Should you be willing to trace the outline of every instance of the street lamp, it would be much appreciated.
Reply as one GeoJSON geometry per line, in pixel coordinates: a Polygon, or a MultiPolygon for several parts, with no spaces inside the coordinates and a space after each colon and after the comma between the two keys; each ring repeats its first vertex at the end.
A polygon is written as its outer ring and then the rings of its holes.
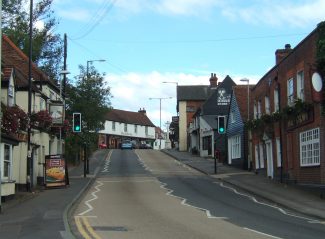
{"type": "MultiPolygon", "coordinates": [[[[247,82],[247,97],[248,95],[247,102],[247,121],[251,120],[250,119],[250,114],[249,116],[250,110],[250,96],[249,92],[250,94],[249,83],[249,79],[245,78],[240,80],[242,82],[247,82]]],[[[247,160],[248,165],[246,166],[248,166],[248,170],[249,170],[251,165],[250,166],[251,160],[251,133],[249,129],[248,132],[248,156],[247,160]]]]}
{"type": "Polygon", "coordinates": [[[160,102],[160,138],[159,136],[160,140],[159,149],[161,149],[161,101],[165,99],[170,99],[174,97],[158,97],[156,98],[149,98],[149,100],[151,100],[158,99],[160,102]]]}
{"type": "MultiPolygon", "coordinates": [[[[70,74],[70,72],[65,69],[63,70],[59,73],[59,74],[63,76],[63,78],[60,82],[60,100],[64,101],[63,102],[63,111],[62,120],[63,122],[61,123],[64,123],[65,117],[65,96],[62,96],[65,94],[62,94],[62,88],[63,90],[62,86],[67,74],[70,74]]],[[[60,126],[60,133],[59,137],[60,147],[60,152],[58,153],[63,154],[62,141],[62,126],[60,126]]]]}
{"type": "MultiPolygon", "coordinates": [[[[86,78],[88,82],[89,80],[89,63],[98,62],[104,62],[107,60],[103,59],[97,59],[95,60],[87,60],[86,74],[86,78]]],[[[85,178],[87,172],[89,175],[89,161],[86,154],[86,145],[84,151],[85,149],[84,156],[85,156],[84,163],[84,176],[85,178]],[[86,165],[85,162],[85,161],[87,161],[86,165]]]]}

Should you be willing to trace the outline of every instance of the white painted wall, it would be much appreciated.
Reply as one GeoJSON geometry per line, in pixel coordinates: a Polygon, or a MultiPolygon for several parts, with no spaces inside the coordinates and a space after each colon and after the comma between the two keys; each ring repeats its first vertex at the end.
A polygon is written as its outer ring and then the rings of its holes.
{"type": "Polygon", "coordinates": [[[180,103],[179,101],[179,151],[187,151],[187,122],[186,107],[186,103],[185,101],[181,101],[180,103]]]}
{"type": "Polygon", "coordinates": [[[135,130],[136,125],[132,124],[127,124],[127,131],[125,131],[124,127],[124,123],[116,122],[115,123],[115,130],[113,130],[113,122],[111,121],[106,121],[105,123],[105,127],[104,129],[99,131],[100,134],[105,134],[121,136],[126,137],[131,137],[149,139],[155,140],[155,127],[137,125],[137,130],[136,132],[135,130]],[[146,129],[147,127],[147,131],[146,133],[146,129]]]}
{"type": "Polygon", "coordinates": [[[214,137],[213,128],[211,128],[209,124],[201,117],[200,120],[200,156],[203,157],[208,157],[208,150],[203,150],[203,137],[210,136],[211,136],[212,142],[212,155],[214,151],[214,137]]]}

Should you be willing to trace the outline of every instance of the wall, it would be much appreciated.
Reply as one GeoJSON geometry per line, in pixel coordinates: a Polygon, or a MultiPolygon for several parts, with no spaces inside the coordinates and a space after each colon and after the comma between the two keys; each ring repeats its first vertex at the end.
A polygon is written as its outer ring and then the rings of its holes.
{"type": "Polygon", "coordinates": [[[186,109],[187,103],[184,101],[180,102],[179,103],[179,151],[187,151],[187,123],[188,119],[187,118],[186,109]]]}

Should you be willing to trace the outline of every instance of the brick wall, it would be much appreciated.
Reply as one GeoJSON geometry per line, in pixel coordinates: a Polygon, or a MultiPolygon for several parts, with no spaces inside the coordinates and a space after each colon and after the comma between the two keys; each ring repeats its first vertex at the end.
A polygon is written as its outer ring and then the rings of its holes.
{"type": "MultiPolygon", "coordinates": [[[[280,128],[274,124],[274,132],[271,134],[273,146],[273,156],[274,174],[279,175],[280,168],[276,168],[276,143],[275,139],[281,134],[282,148],[283,172],[283,176],[297,182],[306,183],[324,183],[325,177],[324,140],[324,119],[321,120],[321,116],[320,112],[321,108],[319,103],[313,101],[312,94],[312,87],[311,80],[312,74],[316,71],[315,66],[316,46],[317,34],[315,30],[295,48],[262,78],[252,91],[252,97],[256,102],[261,101],[261,111],[265,113],[265,96],[269,96],[271,112],[274,112],[274,90],[279,88],[280,100],[280,109],[283,109],[287,104],[287,82],[289,78],[294,78],[294,96],[297,97],[297,74],[300,70],[304,72],[304,93],[305,101],[313,103],[314,109],[314,113],[310,120],[290,128],[287,127],[287,121],[283,120],[280,128]],[[320,127],[321,165],[313,167],[300,167],[300,133],[317,127],[320,127]]],[[[261,136],[254,134],[253,143],[261,142],[261,136]]],[[[253,113],[253,104],[250,109],[253,113]]]]}

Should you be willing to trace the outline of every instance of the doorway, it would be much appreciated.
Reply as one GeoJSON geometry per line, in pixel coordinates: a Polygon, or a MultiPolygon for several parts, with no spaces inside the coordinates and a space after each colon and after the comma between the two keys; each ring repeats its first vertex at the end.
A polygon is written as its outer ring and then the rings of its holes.
{"type": "Polygon", "coordinates": [[[267,176],[273,179],[274,175],[273,160],[272,142],[273,141],[269,140],[265,142],[266,146],[266,150],[267,164],[267,176]]]}

